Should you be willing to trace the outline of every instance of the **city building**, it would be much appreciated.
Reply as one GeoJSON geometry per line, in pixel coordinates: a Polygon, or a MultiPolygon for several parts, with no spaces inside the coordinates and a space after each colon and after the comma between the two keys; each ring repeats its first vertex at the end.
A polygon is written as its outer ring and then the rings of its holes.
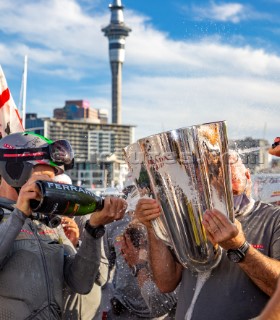
{"type": "Polygon", "coordinates": [[[124,62],[125,58],[125,39],[132,30],[124,24],[123,8],[121,0],[114,0],[112,4],[108,5],[111,11],[111,17],[110,24],[102,29],[105,35],[109,40],[109,52],[110,62],[112,77],[112,123],[121,124],[121,108],[122,86],[122,66],[124,62]]]}
{"type": "Polygon", "coordinates": [[[26,129],[44,135],[53,140],[66,139],[70,141],[75,153],[75,166],[73,170],[69,171],[73,184],[80,185],[89,188],[98,188],[113,187],[117,185],[122,185],[124,177],[123,176],[125,162],[123,158],[123,148],[130,144],[134,141],[134,126],[92,122],[88,121],[60,119],[54,118],[37,118],[37,114],[27,114],[26,121],[26,129]]]}
{"type": "Polygon", "coordinates": [[[269,158],[268,149],[270,145],[267,140],[263,139],[254,139],[251,137],[247,137],[243,139],[233,140],[229,140],[229,148],[238,151],[242,158],[243,163],[249,168],[252,174],[259,172],[265,169],[269,168],[269,158]]]}
{"type": "Polygon", "coordinates": [[[108,123],[108,111],[103,109],[101,110],[96,109],[91,107],[90,106],[89,102],[86,100],[67,100],[69,101],[65,101],[65,106],[62,108],[55,108],[53,114],[56,119],[76,120],[93,122],[96,123],[108,123]]]}

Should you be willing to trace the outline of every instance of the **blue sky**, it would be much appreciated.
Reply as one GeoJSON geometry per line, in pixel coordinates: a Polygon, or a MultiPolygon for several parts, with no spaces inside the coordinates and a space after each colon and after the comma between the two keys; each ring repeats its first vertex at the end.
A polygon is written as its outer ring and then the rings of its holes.
{"type": "MultiPolygon", "coordinates": [[[[167,130],[213,121],[227,120],[229,137],[234,139],[249,136],[256,138],[267,138],[271,144],[275,137],[280,135],[279,125],[280,103],[280,0],[229,1],[153,0],[149,1],[123,0],[125,22],[133,30],[126,41],[126,58],[123,70],[123,99],[122,118],[124,124],[136,125],[136,139],[167,130]]],[[[54,108],[63,106],[65,100],[76,99],[88,99],[92,107],[111,110],[111,77],[108,54],[108,41],[101,32],[101,28],[107,25],[110,19],[109,0],[14,0],[0,2],[0,61],[15,101],[18,105],[24,56],[28,54],[27,112],[37,112],[39,116],[51,116],[54,108]]]]}

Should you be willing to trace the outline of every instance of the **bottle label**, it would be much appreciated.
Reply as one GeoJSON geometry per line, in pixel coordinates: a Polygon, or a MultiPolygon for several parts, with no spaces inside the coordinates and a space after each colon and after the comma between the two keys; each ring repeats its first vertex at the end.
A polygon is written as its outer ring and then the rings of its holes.
{"type": "Polygon", "coordinates": [[[84,188],[78,186],[63,184],[52,182],[40,180],[36,182],[41,192],[41,197],[40,201],[34,200],[30,200],[30,206],[33,211],[38,213],[49,214],[57,214],[71,216],[78,215],[82,215],[94,212],[96,210],[100,210],[104,207],[104,202],[103,198],[97,196],[90,191],[84,188]]]}
{"type": "Polygon", "coordinates": [[[65,184],[63,184],[52,182],[46,182],[47,186],[47,188],[54,189],[69,191],[73,191],[79,193],[81,192],[89,195],[95,197],[96,195],[90,191],[84,188],[77,186],[65,184]]]}

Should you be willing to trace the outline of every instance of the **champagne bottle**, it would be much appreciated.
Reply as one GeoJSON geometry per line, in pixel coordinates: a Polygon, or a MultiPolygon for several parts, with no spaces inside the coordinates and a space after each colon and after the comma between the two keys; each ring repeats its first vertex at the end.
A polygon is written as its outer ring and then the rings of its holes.
{"type": "Polygon", "coordinates": [[[40,213],[47,215],[63,215],[72,217],[84,215],[100,210],[104,207],[104,198],[98,196],[86,189],[78,186],[47,181],[38,180],[36,182],[41,192],[41,201],[33,200],[30,201],[30,206],[33,212],[40,213]]]}

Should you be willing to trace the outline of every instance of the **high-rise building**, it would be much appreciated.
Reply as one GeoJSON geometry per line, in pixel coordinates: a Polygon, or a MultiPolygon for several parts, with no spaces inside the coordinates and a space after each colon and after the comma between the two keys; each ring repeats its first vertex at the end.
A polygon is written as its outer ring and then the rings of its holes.
{"type": "Polygon", "coordinates": [[[54,109],[53,116],[54,114],[54,118],[59,119],[74,120],[78,120],[97,123],[108,123],[108,114],[107,114],[103,111],[90,107],[89,101],[85,100],[67,100],[69,101],[65,101],[65,106],[62,108],[58,108],[54,109]]]}
{"type": "Polygon", "coordinates": [[[122,66],[124,62],[125,56],[125,39],[132,30],[124,24],[123,8],[121,0],[114,0],[112,4],[108,5],[111,11],[111,17],[110,24],[102,29],[105,35],[109,40],[109,53],[112,76],[112,123],[121,124],[121,108],[122,86],[122,66]]]}
{"type": "Polygon", "coordinates": [[[256,173],[265,169],[269,168],[268,155],[268,149],[270,145],[267,140],[263,139],[254,139],[251,137],[247,137],[243,139],[233,140],[229,140],[229,145],[230,149],[234,149],[239,152],[240,155],[245,166],[250,169],[251,173],[256,173]]]}
{"type": "Polygon", "coordinates": [[[125,163],[123,156],[123,148],[130,144],[134,141],[134,127],[129,125],[121,125],[86,121],[51,118],[37,118],[37,114],[27,114],[26,121],[26,129],[41,134],[53,140],[66,139],[70,142],[74,150],[75,156],[75,168],[69,172],[74,185],[82,185],[87,188],[102,188],[115,186],[121,184],[120,177],[122,167],[125,163]]]}

